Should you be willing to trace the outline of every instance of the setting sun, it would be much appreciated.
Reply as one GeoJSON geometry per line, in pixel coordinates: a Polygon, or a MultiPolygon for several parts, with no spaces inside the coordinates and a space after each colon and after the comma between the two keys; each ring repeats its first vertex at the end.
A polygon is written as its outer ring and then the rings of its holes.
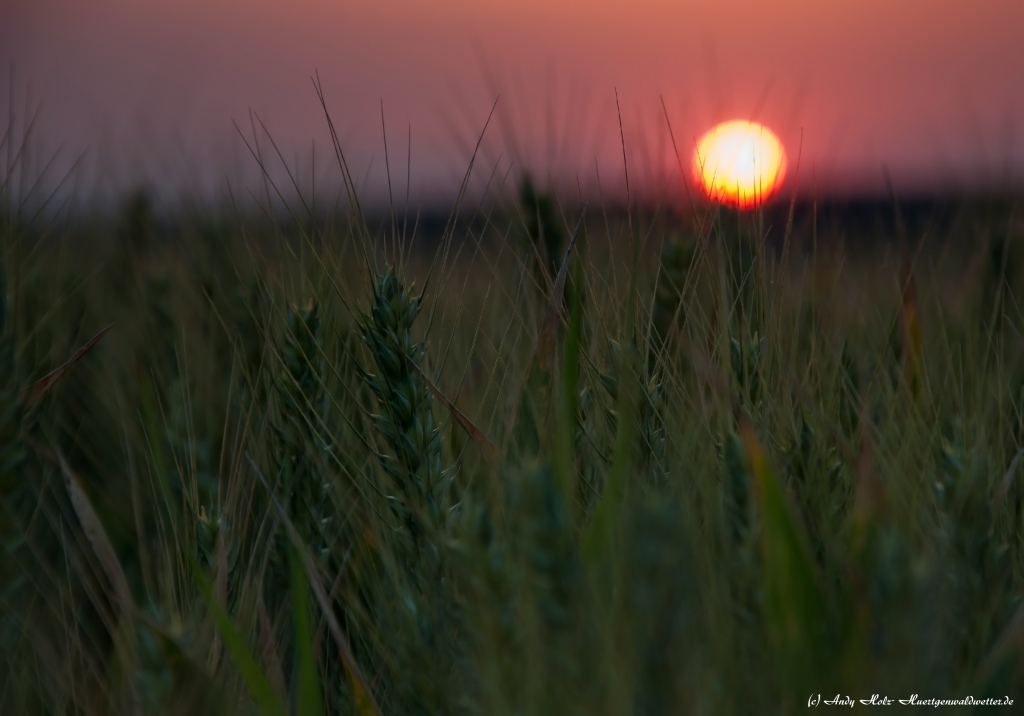
{"type": "Polygon", "coordinates": [[[761,204],[773,195],[781,185],[786,169],[785,152],[779,139],[770,129],[753,122],[736,120],[719,124],[701,137],[697,143],[693,160],[693,170],[695,179],[708,199],[746,209],[753,208],[761,204]]]}

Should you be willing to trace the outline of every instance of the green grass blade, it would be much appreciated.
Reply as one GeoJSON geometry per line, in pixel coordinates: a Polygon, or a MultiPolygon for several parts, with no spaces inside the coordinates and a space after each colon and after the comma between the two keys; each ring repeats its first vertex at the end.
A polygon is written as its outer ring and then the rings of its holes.
{"type": "Polygon", "coordinates": [[[214,619],[215,625],[225,647],[235,664],[256,706],[264,716],[288,716],[287,706],[280,696],[274,690],[268,678],[250,653],[243,636],[231,620],[226,610],[215,597],[212,586],[202,573],[201,568],[194,557],[189,556],[189,563],[198,589],[214,619]]]}
{"type": "Polygon", "coordinates": [[[819,686],[828,664],[828,641],[830,613],[819,575],[803,530],[793,513],[781,486],[748,419],[742,417],[739,425],[755,488],[756,499],[760,509],[762,525],[761,541],[764,599],[764,612],[770,637],[776,653],[778,668],[786,689],[801,689],[808,686],[819,686]]]}
{"type": "Polygon", "coordinates": [[[625,329],[623,358],[619,368],[620,374],[618,393],[618,420],[616,440],[611,466],[607,475],[605,485],[583,539],[584,558],[592,566],[604,561],[610,552],[613,528],[618,521],[625,495],[627,471],[633,451],[633,442],[636,429],[636,381],[633,344],[635,295],[636,291],[635,278],[631,277],[625,329]]]}
{"type": "Polygon", "coordinates": [[[322,694],[314,645],[314,637],[310,611],[310,603],[307,584],[300,558],[290,549],[291,594],[296,643],[298,692],[297,697],[297,716],[319,716],[323,714],[322,694]]]}
{"type": "Polygon", "coordinates": [[[574,511],[576,487],[576,472],[574,438],[576,426],[577,400],[577,390],[579,367],[580,338],[582,319],[582,292],[578,288],[573,294],[573,303],[569,329],[565,343],[560,397],[556,419],[556,442],[555,465],[556,475],[563,490],[570,513],[574,511]]]}
{"type": "Polygon", "coordinates": [[[625,496],[627,470],[632,449],[635,430],[632,400],[623,389],[623,395],[619,401],[621,409],[615,448],[611,467],[606,477],[606,483],[583,540],[585,557],[592,565],[601,561],[609,554],[613,529],[618,519],[625,496]]]}
{"type": "Polygon", "coordinates": [[[563,312],[562,308],[568,271],[573,251],[583,226],[587,208],[585,204],[572,235],[554,283],[550,299],[540,326],[531,361],[521,390],[512,412],[513,422],[511,451],[522,457],[535,457],[541,450],[545,428],[550,430],[551,400],[550,392],[555,365],[559,329],[563,312]]]}
{"type": "Polygon", "coordinates": [[[346,667],[358,713],[364,716],[380,716],[381,711],[374,698],[369,683],[356,661],[347,636],[332,610],[331,602],[314,565],[287,513],[271,489],[264,476],[250,456],[246,455],[247,459],[267,493],[278,515],[286,530],[294,550],[304,569],[315,598],[327,623],[328,628],[337,645],[339,655],[346,667]]]}
{"type": "Polygon", "coordinates": [[[637,250],[634,242],[627,297],[625,322],[622,337],[623,353],[619,371],[617,436],[611,466],[607,475],[605,485],[583,540],[584,559],[593,567],[605,560],[610,553],[613,528],[617,524],[625,494],[627,470],[633,450],[633,440],[636,429],[636,390],[637,376],[635,372],[635,315],[637,296],[637,250]]]}

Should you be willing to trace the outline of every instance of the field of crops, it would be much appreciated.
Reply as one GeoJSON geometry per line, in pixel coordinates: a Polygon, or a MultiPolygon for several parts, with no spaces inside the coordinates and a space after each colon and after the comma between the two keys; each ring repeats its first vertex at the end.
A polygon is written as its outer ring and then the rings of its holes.
{"type": "Polygon", "coordinates": [[[7,714],[768,714],[806,709],[809,697],[1017,698],[1024,683],[1024,544],[1020,466],[1024,437],[1024,220],[1004,201],[951,202],[936,227],[907,226],[895,201],[869,243],[812,211],[736,212],[710,206],[690,212],[568,204],[526,185],[520,195],[456,211],[440,236],[420,237],[414,216],[364,218],[355,203],[337,215],[236,210],[160,213],[140,193],[113,220],[31,221],[9,203],[0,214],[0,654],[0,712],[7,714]]]}

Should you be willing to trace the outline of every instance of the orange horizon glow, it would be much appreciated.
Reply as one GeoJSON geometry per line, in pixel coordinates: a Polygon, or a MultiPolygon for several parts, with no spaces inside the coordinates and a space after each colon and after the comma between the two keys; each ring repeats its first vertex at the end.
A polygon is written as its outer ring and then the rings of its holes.
{"type": "Polygon", "coordinates": [[[775,133],[758,123],[742,120],[733,120],[716,125],[698,140],[693,156],[693,174],[705,197],[711,201],[734,206],[740,209],[751,209],[761,205],[778,191],[785,176],[786,156],[781,142],[775,133]]]}

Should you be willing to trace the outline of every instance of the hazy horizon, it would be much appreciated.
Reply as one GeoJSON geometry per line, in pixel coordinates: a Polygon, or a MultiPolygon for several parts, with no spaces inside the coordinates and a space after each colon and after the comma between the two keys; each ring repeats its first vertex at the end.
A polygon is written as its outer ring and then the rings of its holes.
{"type": "MultiPolygon", "coordinates": [[[[726,3],[647,0],[625,4],[568,0],[472,3],[463,0],[370,2],[193,0],[152,7],[124,0],[97,0],[89,9],[58,0],[10,0],[0,8],[0,63],[14,69],[16,111],[42,103],[36,138],[43,158],[60,146],[64,163],[86,152],[76,177],[79,193],[116,194],[144,182],[162,191],[208,195],[255,178],[257,167],[232,123],[251,136],[250,109],[257,113],[304,184],[336,189],[339,176],[324,117],[309,77],[318,72],[353,175],[371,204],[388,197],[381,124],[383,104],[393,193],[414,203],[441,201],[454,195],[490,108],[501,95],[473,177],[478,188],[526,169],[566,190],[591,191],[621,191],[622,161],[615,92],[621,107],[631,180],[639,193],[657,193],[678,173],[661,104],[662,97],[685,163],[694,137],[721,120],[754,118],[779,133],[790,157],[790,174],[784,193],[798,186],[835,194],[872,192],[882,187],[884,166],[903,193],[1020,185],[1024,174],[1024,96],[1017,79],[1024,76],[1024,3],[895,2],[840,0],[826,5],[805,0],[766,5],[748,0],[726,3]]],[[[262,152],[274,153],[257,123],[262,152]]],[[[9,91],[0,101],[8,117],[9,91]]]]}

